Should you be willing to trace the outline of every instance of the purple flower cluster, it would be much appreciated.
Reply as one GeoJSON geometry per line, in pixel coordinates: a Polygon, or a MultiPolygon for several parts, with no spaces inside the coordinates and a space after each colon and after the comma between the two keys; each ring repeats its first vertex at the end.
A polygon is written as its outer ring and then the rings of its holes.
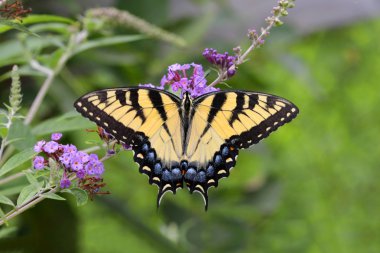
{"type": "Polygon", "coordinates": [[[230,55],[226,52],[223,54],[217,52],[217,50],[210,48],[211,49],[207,48],[203,51],[203,55],[209,62],[217,67],[223,72],[227,71],[227,77],[232,77],[236,72],[235,63],[237,59],[236,55],[235,57],[230,55]]]}
{"type": "MultiPolygon", "coordinates": [[[[193,99],[204,94],[220,90],[220,89],[213,86],[208,86],[203,69],[202,65],[193,63],[189,64],[184,64],[182,65],[177,63],[168,67],[168,73],[161,78],[160,86],[155,86],[149,83],[138,85],[141,87],[164,89],[167,84],[173,92],[179,92],[180,97],[183,98],[184,93],[188,92],[193,99]]],[[[227,72],[224,80],[231,77],[236,73],[236,69],[235,65],[239,56],[232,56],[227,53],[221,54],[216,51],[218,50],[206,48],[203,53],[203,55],[209,62],[217,67],[221,73],[227,72]]]]}
{"type": "Polygon", "coordinates": [[[160,89],[164,89],[165,85],[169,85],[174,92],[180,91],[180,97],[182,98],[184,93],[187,92],[194,98],[206,93],[219,90],[219,89],[212,87],[207,86],[207,81],[205,78],[204,72],[202,66],[194,63],[181,65],[177,63],[172,65],[168,67],[168,73],[162,77],[160,89]]]}
{"type": "MultiPolygon", "coordinates": [[[[68,174],[75,173],[77,178],[82,179],[88,176],[91,177],[100,177],[104,172],[104,166],[96,154],[88,154],[82,151],[78,151],[75,145],[69,144],[64,145],[57,142],[63,135],[60,133],[54,133],[51,137],[51,141],[46,142],[45,140],[38,141],[34,147],[34,150],[39,153],[43,153],[47,158],[51,158],[61,165],[61,168],[63,168],[63,175],[60,184],[61,188],[66,188],[70,187],[71,183],[68,174]]],[[[40,170],[44,168],[47,164],[47,160],[43,156],[37,155],[33,161],[33,165],[36,170],[40,170]]]]}

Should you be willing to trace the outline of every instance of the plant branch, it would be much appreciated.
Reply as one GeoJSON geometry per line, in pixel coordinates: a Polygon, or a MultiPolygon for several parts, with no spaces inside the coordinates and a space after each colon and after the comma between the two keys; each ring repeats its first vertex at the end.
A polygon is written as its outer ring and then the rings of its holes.
{"type": "MultiPolygon", "coordinates": [[[[251,39],[251,34],[249,34],[249,36],[251,40],[251,44],[248,48],[243,54],[239,56],[235,63],[231,68],[237,68],[237,66],[245,62],[248,55],[255,49],[262,45],[264,42],[265,37],[268,36],[269,32],[273,27],[273,26],[280,25],[282,24],[280,20],[279,19],[280,17],[285,15],[284,12],[279,11],[275,11],[276,8],[280,8],[279,6],[274,8],[274,14],[272,17],[268,17],[266,20],[268,24],[265,28],[261,28],[261,32],[259,36],[258,37],[255,33],[251,39]]],[[[208,87],[212,87],[223,81],[227,79],[228,75],[227,77],[228,70],[227,70],[220,73],[219,71],[218,76],[208,87]]],[[[293,8],[290,6],[286,8],[293,8]]]]}
{"type": "Polygon", "coordinates": [[[46,197],[41,194],[48,193],[53,193],[57,192],[58,188],[59,187],[52,187],[54,188],[48,189],[46,190],[41,192],[32,199],[19,207],[17,207],[13,210],[5,215],[4,217],[0,219],[0,226],[4,224],[6,222],[18,215],[22,213],[28,209],[32,207],[46,198],[46,197]]]}
{"type": "Polygon", "coordinates": [[[82,31],[77,33],[76,33],[71,36],[66,50],[61,56],[58,61],[54,69],[51,69],[41,65],[36,60],[32,59],[30,62],[31,67],[47,76],[40,89],[36,97],[33,102],[31,107],[26,117],[25,116],[24,124],[28,125],[32,121],[36,114],[44,98],[54,79],[60,72],[65,65],[68,60],[72,55],[75,46],[81,43],[87,36],[87,31],[82,31]]]}

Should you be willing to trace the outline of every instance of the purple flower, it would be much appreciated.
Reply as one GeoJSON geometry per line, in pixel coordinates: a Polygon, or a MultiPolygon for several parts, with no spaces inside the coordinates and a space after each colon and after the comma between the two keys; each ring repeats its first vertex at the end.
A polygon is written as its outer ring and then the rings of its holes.
{"type": "Polygon", "coordinates": [[[104,166],[102,162],[98,161],[92,161],[94,162],[89,162],[86,166],[86,170],[88,175],[100,176],[101,175],[104,173],[104,166]]]}
{"type": "Polygon", "coordinates": [[[70,167],[71,162],[73,154],[71,153],[64,153],[59,157],[59,161],[68,168],[70,167]]]}
{"type": "Polygon", "coordinates": [[[69,188],[71,184],[71,182],[68,178],[64,176],[61,180],[60,182],[60,186],[62,189],[67,188],[69,188]]]}
{"type": "Polygon", "coordinates": [[[62,145],[63,151],[65,153],[73,153],[77,152],[77,150],[76,146],[71,144],[66,144],[68,145],[62,145]]]}
{"type": "Polygon", "coordinates": [[[86,175],[86,170],[84,169],[82,169],[76,172],[76,176],[81,179],[83,179],[86,175]]]}
{"type": "Polygon", "coordinates": [[[34,160],[33,161],[33,166],[36,170],[40,170],[44,168],[44,157],[40,156],[35,156],[34,160]]]}
{"type": "Polygon", "coordinates": [[[90,154],[89,157],[89,163],[91,163],[95,162],[99,160],[97,155],[95,154],[90,154]]]}
{"type": "Polygon", "coordinates": [[[99,161],[95,163],[94,166],[93,170],[94,170],[95,175],[100,176],[104,173],[104,166],[102,162],[99,161]]]}
{"type": "Polygon", "coordinates": [[[74,171],[78,171],[82,169],[83,169],[83,164],[80,158],[79,157],[75,157],[74,160],[73,158],[70,165],[72,170],[74,171]]]}
{"type": "Polygon", "coordinates": [[[42,152],[43,148],[43,146],[44,146],[46,142],[44,140],[40,140],[42,141],[39,141],[35,144],[34,149],[34,151],[40,153],[38,152],[42,152]]]}
{"type": "Polygon", "coordinates": [[[229,77],[233,76],[236,72],[235,65],[237,58],[236,56],[231,56],[226,52],[223,54],[217,52],[217,50],[210,48],[211,49],[207,48],[203,51],[203,55],[209,62],[217,67],[222,71],[227,71],[227,76],[229,77]]]}
{"type": "Polygon", "coordinates": [[[203,69],[201,65],[193,63],[181,65],[177,63],[168,67],[168,73],[162,77],[161,82],[161,88],[164,88],[165,85],[169,85],[174,92],[180,91],[180,97],[183,97],[184,93],[187,92],[194,98],[203,94],[210,92],[219,90],[219,89],[207,86],[207,82],[205,78],[203,69]]]}
{"type": "Polygon", "coordinates": [[[60,145],[56,142],[54,141],[50,141],[48,142],[44,145],[43,150],[47,153],[53,153],[57,151],[59,146],[60,145]]]}
{"type": "Polygon", "coordinates": [[[79,159],[82,163],[84,163],[88,162],[90,158],[88,154],[82,151],[78,151],[75,155],[75,157],[79,159]]]}
{"type": "Polygon", "coordinates": [[[54,141],[57,141],[61,139],[62,135],[62,133],[54,133],[51,135],[51,139],[54,141]]]}
{"type": "MultiPolygon", "coordinates": [[[[96,154],[89,154],[83,151],[78,151],[76,146],[71,144],[63,145],[56,142],[62,137],[62,133],[54,133],[51,137],[52,141],[46,142],[42,140],[37,142],[34,147],[35,152],[44,152],[45,156],[55,160],[59,165],[59,169],[63,170],[63,176],[60,180],[60,188],[69,188],[72,184],[69,178],[75,173],[76,177],[80,182],[89,178],[94,178],[101,179],[101,176],[104,172],[104,166],[96,154]]],[[[37,170],[45,169],[47,159],[42,156],[36,156],[33,160],[33,167],[37,170]]]]}

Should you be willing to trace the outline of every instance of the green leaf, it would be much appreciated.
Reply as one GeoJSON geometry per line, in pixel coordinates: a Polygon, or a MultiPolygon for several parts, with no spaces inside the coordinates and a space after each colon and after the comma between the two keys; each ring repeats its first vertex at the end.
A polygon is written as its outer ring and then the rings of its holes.
{"type": "Polygon", "coordinates": [[[32,133],[38,136],[48,134],[55,132],[63,132],[82,129],[90,128],[94,126],[94,124],[82,117],[77,113],[75,113],[75,117],[60,117],[51,119],[43,122],[32,129],[32,133]]]}
{"type": "Polygon", "coordinates": [[[126,43],[141,40],[147,38],[147,36],[143,35],[126,35],[122,36],[116,36],[104,38],[93,40],[83,43],[79,46],[77,47],[73,53],[73,54],[77,54],[86,50],[87,50],[99,47],[110,46],[112,45],[126,43]]]}
{"type": "Polygon", "coordinates": [[[17,149],[19,150],[23,150],[27,148],[32,147],[36,143],[36,139],[32,133],[31,134],[31,130],[30,126],[24,124],[22,119],[17,119],[15,120],[14,120],[9,131],[8,136],[8,141],[11,141],[17,139],[17,141],[14,141],[12,145],[17,149]]]}
{"type": "Polygon", "coordinates": [[[57,200],[66,200],[66,199],[54,193],[48,192],[49,193],[45,193],[41,195],[44,196],[46,198],[57,200]]]}
{"type": "MultiPolygon", "coordinates": [[[[49,22],[73,24],[75,22],[71,19],[69,19],[64,17],[52,15],[30,15],[24,18],[23,19],[23,24],[22,26],[30,24],[41,23],[45,23],[49,22]]],[[[8,26],[0,26],[0,33],[3,33],[11,29],[14,27],[8,26]]],[[[13,23],[16,23],[11,21],[7,20],[1,20],[3,21],[7,21],[13,23]]],[[[32,34],[35,35],[26,28],[29,31],[28,34],[32,34]]],[[[17,23],[16,24],[20,25],[21,24],[17,23]]],[[[0,24],[3,23],[2,21],[0,24]]],[[[15,29],[17,29],[18,28],[13,28],[15,29]]]]}
{"type": "Polygon", "coordinates": [[[42,65],[50,68],[54,68],[57,64],[59,60],[60,60],[63,53],[65,53],[66,48],[58,48],[53,52],[49,54],[47,54],[41,55],[37,57],[37,61],[41,63],[42,65]]]}
{"type": "Polygon", "coordinates": [[[4,187],[4,188],[0,190],[0,195],[4,195],[9,196],[14,195],[18,195],[21,191],[26,185],[25,181],[24,183],[16,182],[18,183],[14,186],[10,186],[4,187]]]}
{"type": "Polygon", "coordinates": [[[74,188],[70,189],[65,189],[60,192],[66,192],[71,194],[75,196],[77,204],[77,206],[82,206],[86,204],[88,200],[88,196],[87,192],[79,188],[74,188]]]}
{"type": "Polygon", "coordinates": [[[0,138],[4,138],[6,135],[7,137],[8,129],[4,127],[0,127],[0,138]]]}
{"type": "Polygon", "coordinates": [[[13,202],[7,197],[3,195],[0,195],[0,203],[12,206],[14,207],[15,206],[13,202]]]}
{"type": "Polygon", "coordinates": [[[22,189],[19,196],[17,200],[17,206],[19,207],[30,200],[34,198],[39,191],[41,187],[38,185],[33,184],[27,186],[22,189]]]}
{"type": "Polygon", "coordinates": [[[25,174],[27,179],[30,184],[34,184],[37,185],[39,184],[37,179],[34,174],[30,171],[26,171],[25,174]]]}
{"type": "Polygon", "coordinates": [[[49,51],[53,48],[60,47],[63,45],[62,39],[62,35],[58,35],[50,34],[52,35],[41,37],[28,37],[24,42],[25,46],[23,46],[20,40],[14,39],[9,39],[0,43],[0,66],[6,66],[11,64],[15,64],[24,65],[21,63],[29,63],[29,59],[30,60],[25,52],[25,48],[34,55],[39,55],[38,53],[45,48],[49,47],[49,51]]]}
{"type": "Polygon", "coordinates": [[[75,21],[71,19],[65,17],[54,15],[29,15],[25,18],[23,18],[23,23],[26,24],[30,24],[46,22],[55,22],[71,24],[75,23],[75,21]]]}
{"type": "MultiPolygon", "coordinates": [[[[0,230],[0,239],[4,239],[10,236],[12,236],[10,235],[14,233],[19,229],[15,226],[10,226],[8,227],[2,227],[0,230]]],[[[1,209],[0,210],[0,218],[4,217],[4,215],[5,215],[1,209]]]]}
{"type": "Polygon", "coordinates": [[[5,174],[11,171],[19,166],[25,162],[29,160],[36,155],[36,152],[32,149],[34,148],[29,148],[16,154],[9,159],[0,169],[0,177],[5,174]]]}
{"type": "Polygon", "coordinates": [[[30,31],[29,29],[22,24],[17,22],[3,19],[0,19],[0,33],[2,33],[11,29],[15,29],[33,36],[39,37],[39,35],[30,31]],[[7,29],[3,27],[7,27],[9,29],[7,29]]]}
{"type": "Polygon", "coordinates": [[[53,32],[63,34],[65,35],[69,33],[70,31],[70,30],[67,24],[61,23],[37,23],[39,24],[31,25],[29,28],[30,31],[35,32],[48,32],[46,31],[53,32]]]}

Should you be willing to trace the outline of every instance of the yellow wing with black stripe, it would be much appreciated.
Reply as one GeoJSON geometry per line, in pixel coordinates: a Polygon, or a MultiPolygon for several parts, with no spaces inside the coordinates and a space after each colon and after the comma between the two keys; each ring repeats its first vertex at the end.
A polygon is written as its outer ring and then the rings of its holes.
{"type": "Polygon", "coordinates": [[[140,166],[140,172],[149,175],[149,183],[158,185],[160,193],[159,199],[164,192],[168,190],[175,191],[177,187],[182,187],[182,175],[179,173],[173,183],[167,185],[162,183],[162,178],[165,177],[164,168],[171,168],[179,163],[183,153],[182,146],[182,142],[184,134],[180,112],[180,102],[179,98],[172,94],[164,91],[148,88],[135,87],[133,88],[120,88],[95,91],[85,95],[77,100],[74,105],[77,110],[84,116],[88,118],[114,137],[119,141],[131,146],[135,153],[133,158],[140,166]]]}
{"type": "Polygon", "coordinates": [[[204,95],[194,100],[190,118],[190,124],[186,139],[185,159],[191,164],[198,168],[197,173],[197,177],[185,177],[186,182],[191,191],[197,191],[201,193],[205,200],[207,207],[207,191],[209,187],[218,185],[218,180],[223,177],[227,177],[231,168],[235,165],[239,149],[243,149],[257,143],[279,127],[293,119],[298,113],[298,108],[290,102],[282,98],[272,95],[261,93],[241,91],[221,91],[204,95]]]}

